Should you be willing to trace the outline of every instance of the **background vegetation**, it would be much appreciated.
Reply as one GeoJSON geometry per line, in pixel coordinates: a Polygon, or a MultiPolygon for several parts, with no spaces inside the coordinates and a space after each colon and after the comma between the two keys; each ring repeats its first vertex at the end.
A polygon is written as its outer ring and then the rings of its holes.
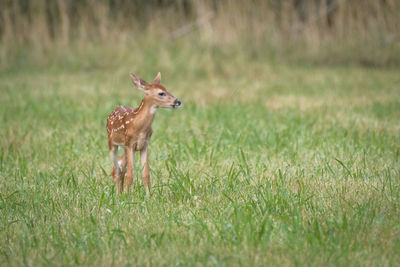
{"type": "Polygon", "coordinates": [[[0,265],[103,265],[375,265],[398,266],[400,246],[400,144],[399,1],[393,1],[156,1],[53,1],[0,1],[0,265]],[[150,161],[153,190],[150,198],[145,198],[139,168],[135,168],[134,192],[117,197],[110,175],[111,162],[108,156],[105,123],[106,116],[119,104],[137,106],[143,94],[132,86],[128,74],[131,70],[146,80],[151,80],[159,70],[163,73],[163,84],[184,102],[180,110],[159,110],[154,123],[154,132],[150,148],[150,161]]]}
{"type": "Polygon", "coordinates": [[[5,69],[10,63],[22,65],[31,60],[40,61],[51,52],[57,54],[68,54],[80,47],[104,45],[130,49],[133,44],[144,43],[174,43],[183,37],[180,30],[182,26],[189,26],[198,19],[197,27],[189,28],[184,41],[224,50],[231,48],[240,53],[245,53],[255,58],[271,61],[310,62],[325,64],[356,64],[370,66],[398,66],[400,61],[400,18],[400,2],[393,0],[373,0],[357,1],[335,0],[320,0],[308,1],[302,0],[280,1],[276,0],[239,2],[231,0],[220,1],[214,0],[195,1],[187,0],[174,1],[170,0],[135,1],[113,0],[71,0],[61,1],[35,0],[1,0],[0,22],[1,54],[1,67],[5,69]]]}

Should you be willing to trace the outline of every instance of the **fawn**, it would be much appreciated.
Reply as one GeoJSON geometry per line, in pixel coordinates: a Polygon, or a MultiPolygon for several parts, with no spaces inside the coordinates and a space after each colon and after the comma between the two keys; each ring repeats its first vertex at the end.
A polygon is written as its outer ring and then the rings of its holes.
{"type": "Polygon", "coordinates": [[[161,84],[161,73],[159,72],[151,84],[150,84],[130,72],[130,75],[134,85],[145,93],[142,101],[139,107],[135,109],[128,106],[119,106],[109,115],[107,121],[108,143],[111,158],[113,162],[113,168],[112,172],[113,180],[116,184],[116,192],[118,196],[123,191],[125,175],[127,171],[126,186],[129,192],[133,179],[134,152],[140,151],[140,160],[143,171],[142,176],[147,196],[149,196],[149,189],[150,179],[148,159],[148,145],[152,134],[152,130],[151,126],[158,107],[169,108],[177,108],[181,105],[181,101],[168,92],[161,84]],[[124,147],[124,154],[118,159],[118,147],[124,147]]]}

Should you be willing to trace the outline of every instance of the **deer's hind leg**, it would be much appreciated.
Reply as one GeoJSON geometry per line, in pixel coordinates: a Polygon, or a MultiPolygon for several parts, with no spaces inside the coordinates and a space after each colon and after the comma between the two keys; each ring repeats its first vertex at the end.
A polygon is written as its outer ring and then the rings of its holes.
{"type": "MultiPolygon", "coordinates": [[[[116,192],[118,196],[123,190],[124,177],[126,170],[126,164],[123,164],[124,168],[120,165],[120,161],[118,158],[118,147],[117,145],[113,145],[110,149],[110,155],[113,162],[113,169],[112,173],[113,175],[113,179],[116,183],[116,192]]],[[[122,158],[126,161],[126,150],[123,156],[122,154],[122,158]]]]}
{"type": "Polygon", "coordinates": [[[123,191],[124,183],[125,176],[127,168],[127,152],[125,147],[124,152],[118,161],[119,164],[121,168],[121,172],[119,178],[119,185],[121,192],[123,191]]]}
{"type": "Polygon", "coordinates": [[[133,180],[133,174],[134,156],[134,151],[132,147],[128,146],[126,150],[126,157],[127,175],[127,181],[126,185],[128,193],[130,191],[133,180]]]}
{"type": "MultiPolygon", "coordinates": [[[[121,173],[120,177],[123,179],[126,173],[126,153],[123,153],[118,160],[118,163],[121,169],[121,173]]],[[[116,172],[116,168],[113,166],[111,174],[112,176],[113,182],[116,182],[117,180],[116,172]]]]}

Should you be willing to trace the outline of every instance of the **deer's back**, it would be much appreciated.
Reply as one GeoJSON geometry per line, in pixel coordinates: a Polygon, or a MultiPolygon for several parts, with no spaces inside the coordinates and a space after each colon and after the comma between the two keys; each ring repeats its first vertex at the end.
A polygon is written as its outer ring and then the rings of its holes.
{"type": "Polygon", "coordinates": [[[127,128],[128,124],[132,122],[138,108],[135,109],[131,107],[127,106],[117,106],[113,111],[107,118],[107,130],[109,142],[120,145],[125,145],[126,133],[127,128]]]}

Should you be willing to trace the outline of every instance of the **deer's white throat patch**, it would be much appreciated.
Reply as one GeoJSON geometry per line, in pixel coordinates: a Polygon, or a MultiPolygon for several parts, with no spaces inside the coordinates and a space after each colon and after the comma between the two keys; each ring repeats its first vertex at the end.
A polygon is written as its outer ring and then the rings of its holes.
{"type": "Polygon", "coordinates": [[[150,110],[151,115],[152,114],[155,114],[157,110],[157,107],[156,106],[152,106],[150,110]]]}

